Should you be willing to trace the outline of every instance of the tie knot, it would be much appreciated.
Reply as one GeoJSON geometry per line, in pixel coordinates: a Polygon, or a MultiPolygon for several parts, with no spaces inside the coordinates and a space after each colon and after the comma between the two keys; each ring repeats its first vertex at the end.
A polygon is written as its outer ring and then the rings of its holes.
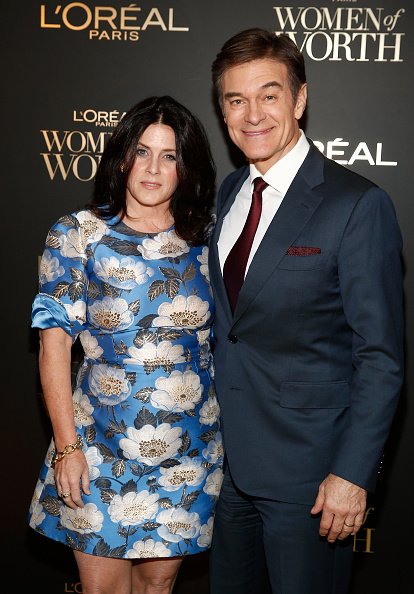
{"type": "Polygon", "coordinates": [[[260,195],[263,191],[268,185],[268,184],[264,179],[260,177],[256,177],[254,180],[253,185],[254,183],[254,193],[260,193],[260,195]]]}

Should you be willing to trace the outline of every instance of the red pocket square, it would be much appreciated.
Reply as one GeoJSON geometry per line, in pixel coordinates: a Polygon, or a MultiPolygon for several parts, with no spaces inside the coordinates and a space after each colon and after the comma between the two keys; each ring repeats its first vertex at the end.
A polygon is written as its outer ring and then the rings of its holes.
{"type": "Polygon", "coordinates": [[[314,255],[322,253],[321,252],[321,248],[317,247],[303,246],[290,246],[287,251],[285,255],[294,256],[310,256],[314,255]]]}

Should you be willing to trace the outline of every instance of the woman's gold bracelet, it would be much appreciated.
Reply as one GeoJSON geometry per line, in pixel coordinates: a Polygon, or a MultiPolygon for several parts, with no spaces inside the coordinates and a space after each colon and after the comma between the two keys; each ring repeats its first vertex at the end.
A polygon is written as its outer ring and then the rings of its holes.
{"type": "Polygon", "coordinates": [[[53,469],[58,461],[59,463],[67,454],[71,454],[76,450],[82,448],[83,443],[82,436],[78,435],[76,442],[71,444],[67,444],[62,451],[54,453],[51,463],[53,469]]]}

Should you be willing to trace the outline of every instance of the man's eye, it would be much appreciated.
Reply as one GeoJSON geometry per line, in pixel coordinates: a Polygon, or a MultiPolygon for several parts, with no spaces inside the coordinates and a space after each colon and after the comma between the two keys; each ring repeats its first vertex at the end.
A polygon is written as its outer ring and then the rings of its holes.
{"type": "Polygon", "coordinates": [[[243,102],[242,101],[241,99],[234,99],[230,101],[230,104],[233,105],[239,105],[243,102]]]}

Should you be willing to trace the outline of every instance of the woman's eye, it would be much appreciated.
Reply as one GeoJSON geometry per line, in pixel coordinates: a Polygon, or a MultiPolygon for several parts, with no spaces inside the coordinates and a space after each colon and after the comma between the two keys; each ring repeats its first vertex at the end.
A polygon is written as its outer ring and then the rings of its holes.
{"type": "Polygon", "coordinates": [[[146,156],[147,154],[147,153],[146,149],[138,147],[136,151],[136,154],[139,156],[146,156]]]}
{"type": "Polygon", "coordinates": [[[173,154],[167,154],[166,153],[165,158],[168,160],[172,161],[176,161],[176,156],[173,154]]]}

